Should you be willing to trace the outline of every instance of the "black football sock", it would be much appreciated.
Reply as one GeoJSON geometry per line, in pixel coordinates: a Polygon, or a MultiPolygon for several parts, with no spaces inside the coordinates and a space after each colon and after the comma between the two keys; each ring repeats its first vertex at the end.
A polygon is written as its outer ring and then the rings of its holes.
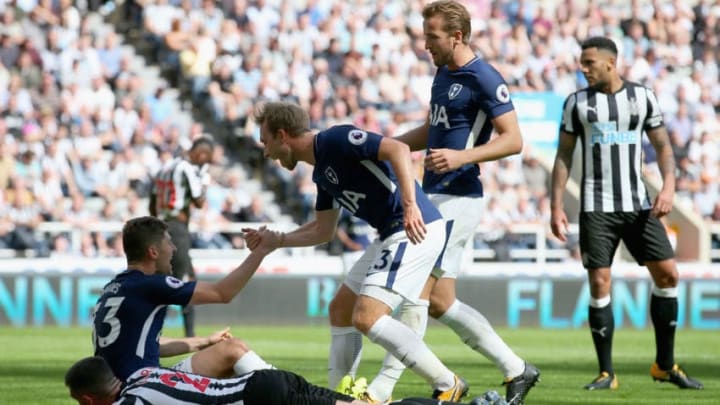
{"type": "Polygon", "coordinates": [[[612,344],[614,329],[614,317],[611,305],[609,304],[601,308],[589,307],[589,315],[588,319],[592,337],[596,352],[599,366],[599,372],[605,371],[612,375],[614,374],[612,363],[612,344]]]}
{"type": "Polygon", "coordinates": [[[674,343],[678,310],[677,297],[661,297],[653,294],[651,295],[650,310],[651,318],[654,326],[656,349],[656,362],[661,369],[666,370],[672,369],[674,362],[674,343]]]}

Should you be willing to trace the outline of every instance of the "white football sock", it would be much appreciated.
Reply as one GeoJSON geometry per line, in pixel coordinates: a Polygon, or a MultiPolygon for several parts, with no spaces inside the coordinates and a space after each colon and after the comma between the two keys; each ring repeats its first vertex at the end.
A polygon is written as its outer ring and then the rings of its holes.
{"type": "Polygon", "coordinates": [[[480,353],[493,362],[503,374],[505,378],[512,378],[524,373],[525,362],[515,354],[497,334],[484,316],[473,308],[463,303],[457,299],[450,307],[438,320],[451,328],[467,346],[480,353]]]}
{"type": "Polygon", "coordinates": [[[348,374],[354,377],[358,368],[362,353],[362,335],[354,326],[344,327],[339,327],[331,326],[331,340],[328,364],[328,387],[333,390],[343,377],[348,374]]]}
{"type": "Polygon", "coordinates": [[[652,294],[658,297],[672,298],[676,298],[678,295],[678,288],[676,287],[661,288],[656,286],[657,285],[653,285],[652,292],[652,294]]]}
{"type": "Polygon", "coordinates": [[[589,306],[595,308],[603,308],[611,303],[611,295],[607,295],[607,296],[600,298],[593,298],[591,295],[589,302],[589,306]]]}
{"type": "Polygon", "coordinates": [[[275,367],[268,363],[263,359],[254,351],[250,350],[240,357],[233,366],[233,369],[236,375],[240,375],[245,374],[252,371],[266,369],[274,369],[275,367]]]}
{"type": "MultiPolygon", "coordinates": [[[[381,370],[368,386],[367,391],[373,399],[381,401],[387,401],[391,396],[395,385],[405,369],[405,365],[387,351],[384,359],[381,370]]],[[[427,326],[429,300],[420,300],[417,304],[408,302],[404,302],[400,308],[396,318],[406,325],[423,339],[427,326]]]]}
{"type": "Polygon", "coordinates": [[[430,350],[425,344],[420,336],[405,325],[387,315],[382,315],[371,327],[367,335],[371,341],[378,344],[397,358],[407,367],[411,369],[428,382],[433,388],[443,391],[451,389],[455,383],[454,375],[430,350]]]}

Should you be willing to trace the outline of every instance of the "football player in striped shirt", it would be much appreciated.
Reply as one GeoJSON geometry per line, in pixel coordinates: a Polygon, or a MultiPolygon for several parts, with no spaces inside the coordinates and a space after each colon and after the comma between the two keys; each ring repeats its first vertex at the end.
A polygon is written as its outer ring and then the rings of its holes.
{"type": "MultiPolygon", "coordinates": [[[[194,140],[187,154],[187,159],[179,157],[167,162],[154,178],[149,200],[149,212],[167,223],[169,232],[177,249],[172,258],[172,275],[181,280],[186,281],[195,279],[193,264],[189,253],[191,248],[191,236],[189,231],[190,211],[191,206],[199,208],[204,205],[206,197],[206,190],[211,178],[207,172],[208,165],[211,161],[214,147],[214,143],[210,137],[204,136],[194,140]]],[[[185,336],[190,337],[195,336],[194,325],[194,309],[191,304],[183,307],[182,313],[185,336]]]]}
{"type": "Polygon", "coordinates": [[[572,94],[565,100],[557,151],[552,176],[551,205],[551,225],[553,234],[565,242],[568,221],[563,205],[563,196],[569,175],[576,143],[580,140],[582,154],[581,205],[579,222],[582,262],[587,270],[591,297],[588,318],[599,366],[599,375],[584,387],[589,390],[618,388],[618,381],[611,359],[614,328],[614,318],[611,302],[611,267],[619,242],[623,241],[638,264],[647,267],[654,282],[651,296],[650,313],[655,332],[656,356],[649,372],[654,380],[673,383],[681,388],[701,389],[704,385],[687,375],[674,359],[674,344],[678,311],[677,288],[679,277],[672,248],[660,218],[671,212],[675,190],[675,165],[673,152],[656,96],[652,90],[640,84],[625,81],[616,70],[618,51],[614,41],[604,37],[593,37],[583,41],[580,65],[589,86],[572,94]],[[656,152],[663,186],[652,203],[642,179],[642,133],[647,135],[656,152]]]}
{"type": "MultiPolygon", "coordinates": [[[[251,372],[238,377],[223,379],[210,378],[167,368],[149,367],[138,370],[129,378],[124,386],[113,374],[106,361],[102,357],[96,356],[79,360],[68,369],[65,376],[65,384],[69,389],[70,396],[82,405],[275,405],[369,405],[366,403],[328,389],[311,384],[302,377],[293,373],[276,369],[251,372]]],[[[489,391],[472,401],[469,405],[507,405],[495,391],[489,391]]],[[[392,403],[399,405],[463,405],[455,402],[448,402],[422,398],[410,398],[392,403]]]]}

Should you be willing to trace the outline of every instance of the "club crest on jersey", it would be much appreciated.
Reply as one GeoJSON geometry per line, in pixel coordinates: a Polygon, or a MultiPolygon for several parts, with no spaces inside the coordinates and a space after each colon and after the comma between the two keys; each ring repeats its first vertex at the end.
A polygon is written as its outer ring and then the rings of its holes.
{"type": "Polygon", "coordinates": [[[337,175],[331,167],[327,167],[324,173],[327,179],[332,183],[336,185],[340,182],[337,175]]]}
{"type": "Polygon", "coordinates": [[[506,84],[502,84],[497,87],[496,92],[496,97],[500,102],[505,103],[509,102],[510,100],[510,93],[508,88],[506,84]]]}
{"type": "Polygon", "coordinates": [[[354,129],[348,132],[348,139],[352,144],[356,145],[360,145],[364,143],[367,139],[367,132],[358,129],[354,129]]]}
{"type": "Polygon", "coordinates": [[[457,83],[453,83],[450,87],[448,94],[449,99],[452,100],[457,97],[460,93],[463,87],[463,85],[457,83]]]}
{"type": "Polygon", "coordinates": [[[172,288],[176,289],[184,285],[184,282],[172,276],[167,276],[165,280],[167,285],[172,288]]]}

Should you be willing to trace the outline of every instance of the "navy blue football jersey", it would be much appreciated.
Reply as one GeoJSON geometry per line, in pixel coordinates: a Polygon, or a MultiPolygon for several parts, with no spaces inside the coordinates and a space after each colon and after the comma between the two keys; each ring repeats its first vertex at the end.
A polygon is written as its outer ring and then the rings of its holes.
{"type": "Polygon", "coordinates": [[[147,275],[137,270],[129,269],[119,274],[103,288],[103,292],[96,305],[93,318],[93,342],[96,354],[105,358],[118,378],[123,382],[135,371],[144,367],[159,367],[159,340],[168,305],[185,305],[190,301],[196,285],[195,281],[185,283],[178,279],[169,275],[147,275]]]}
{"type": "MultiPolygon", "coordinates": [[[[457,70],[450,70],[445,66],[439,67],[432,84],[429,117],[428,149],[438,149],[443,148],[463,150],[487,143],[492,132],[491,120],[514,109],[506,83],[499,73],[489,64],[477,57],[457,70]]],[[[454,171],[441,174],[428,170],[424,172],[423,189],[430,194],[434,193],[470,196],[482,196],[483,190],[479,177],[480,173],[478,164],[467,164],[454,171]]]]}
{"type": "MultiPolygon", "coordinates": [[[[393,233],[403,230],[403,210],[397,177],[388,162],[378,160],[378,153],[382,135],[365,131],[350,125],[333,126],[317,134],[314,143],[314,149],[316,161],[312,176],[318,190],[316,205],[318,211],[336,208],[340,205],[356,216],[364,220],[379,232],[379,236],[383,239],[393,233]]],[[[440,214],[422,191],[419,184],[415,182],[417,203],[426,224],[441,218],[440,214]]]]}

